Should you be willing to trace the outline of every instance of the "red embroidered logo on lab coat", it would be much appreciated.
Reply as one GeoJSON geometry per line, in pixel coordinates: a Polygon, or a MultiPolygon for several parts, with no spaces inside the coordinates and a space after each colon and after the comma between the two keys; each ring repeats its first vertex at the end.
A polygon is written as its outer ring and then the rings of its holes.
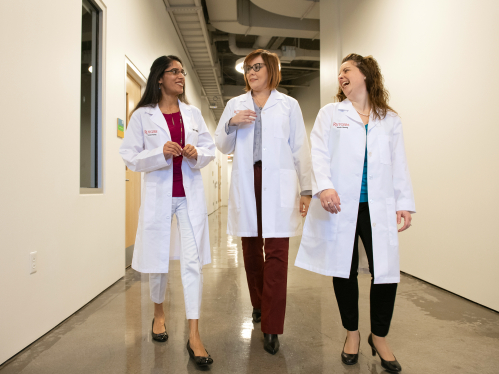
{"type": "Polygon", "coordinates": [[[152,136],[157,135],[157,130],[144,130],[144,134],[148,136],[152,136]]]}
{"type": "Polygon", "coordinates": [[[339,123],[333,122],[333,127],[340,128],[347,128],[347,129],[349,128],[349,124],[347,123],[339,123]]]}

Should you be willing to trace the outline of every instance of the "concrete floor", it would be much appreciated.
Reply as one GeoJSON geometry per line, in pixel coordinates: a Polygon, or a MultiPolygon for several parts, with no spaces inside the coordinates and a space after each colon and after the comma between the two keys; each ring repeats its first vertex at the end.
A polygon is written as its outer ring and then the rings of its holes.
{"type": "MultiPolygon", "coordinates": [[[[284,335],[280,336],[281,349],[274,357],[264,351],[260,324],[253,325],[240,241],[226,235],[226,207],[209,216],[213,263],[204,267],[204,288],[200,330],[205,345],[214,359],[214,363],[208,371],[215,373],[384,373],[378,357],[372,357],[367,342],[369,331],[369,274],[360,274],[361,342],[361,354],[358,364],[350,367],[342,365],[340,355],[345,337],[334,296],[331,278],[312,273],[293,266],[300,238],[292,238],[290,248],[287,309],[284,335]]],[[[151,326],[153,307],[148,295],[148,277],[129,269],[123,278],[63,323],[6,363],[0,367],[0,374],[20,373],[24,374],[63,373],[191,373],[199,371],[188,355],[185,346],[188,334],[178,260],[171,265],[171,275],[165,305],[169,338],[168,343],[158,343],[151,340],[151,326]]],[[[399,288],[389,342],[405,373],[499,373],[499,314],[408,276],[403,276],[399,288]]]]}

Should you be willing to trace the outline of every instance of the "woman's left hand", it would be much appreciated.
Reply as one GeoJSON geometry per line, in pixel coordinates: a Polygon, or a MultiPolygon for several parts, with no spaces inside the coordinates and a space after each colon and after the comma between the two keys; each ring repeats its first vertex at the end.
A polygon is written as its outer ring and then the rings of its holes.
{"type": "Polygon", "coordinates": [[[183,148],[182,155],[185,157],[197,160],[197,156],[198,154],[196,149],[193,145],[189,144],[188,144],[183,148]]]}
{"type": "Polygon", "coordinates": [[[300,212],[302,216],[303,217],[305,217],[307,215],[312,196],[308,195],[305,195],[300,197],[300,212]]]}
{"type": "Polygon", "coordinates": [[[407,229],[412,226],[411,225],[412,217],[410,212],[406,211],[397,211],[397,224],[399,224],[401,223],[401,219],[403,216],[404,220],[404,225],[397,231],[400,232],[404,231],[407,229]]]}

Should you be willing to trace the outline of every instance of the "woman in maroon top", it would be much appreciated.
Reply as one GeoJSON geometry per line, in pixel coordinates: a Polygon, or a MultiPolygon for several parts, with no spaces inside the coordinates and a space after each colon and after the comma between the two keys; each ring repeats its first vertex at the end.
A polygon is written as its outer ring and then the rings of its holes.
{"type": "Polygon", "coordinates": [[[198,329],[203,281],[202,266],[211,262],[208,222],[201,169],[215,158],[215,146],[200,111],[186,102],[184,87],[186,73],[179,58],[175,56],[162,56],[153,63],[144,95],[138,104],[129,123],[120,152],[126,164],[131,170],[144,172],[144,182],[137,234],[132,263],[134,270],[149,274],[150,295],[154,305],[154,318],[152,322],[152,338],[163,343],[168,339],[163,305],[168,277],[170,250],[170,242],[175,253],[174,258],[179,256],[187,319],[190,331],[186,349],[199,367],[213,363],[201,340],[198,329]],[[177,227],[170,225],[174,214],[177,219],[177,227]]]}

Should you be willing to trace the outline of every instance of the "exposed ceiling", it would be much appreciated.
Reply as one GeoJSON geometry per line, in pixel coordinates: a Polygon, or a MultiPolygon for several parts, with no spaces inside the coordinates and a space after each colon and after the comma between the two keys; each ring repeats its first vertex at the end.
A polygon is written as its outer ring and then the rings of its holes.
{"type": "Polygon", "coordinates": [[[271,50],[279,55],[281,60],[282,88],[291,90],[297,86],[295,81],[299,80],[301,86],[306,85],[307,77],[313,78],[318,75],[319,67],[319,1],[309,0],[163,0],[202,88],[202,95],[208,100],[216,122],[220,118],[227,100],[243,92],[244,76],[235,70],[236,61],[254,49],[261,48],[271,50]]]}

